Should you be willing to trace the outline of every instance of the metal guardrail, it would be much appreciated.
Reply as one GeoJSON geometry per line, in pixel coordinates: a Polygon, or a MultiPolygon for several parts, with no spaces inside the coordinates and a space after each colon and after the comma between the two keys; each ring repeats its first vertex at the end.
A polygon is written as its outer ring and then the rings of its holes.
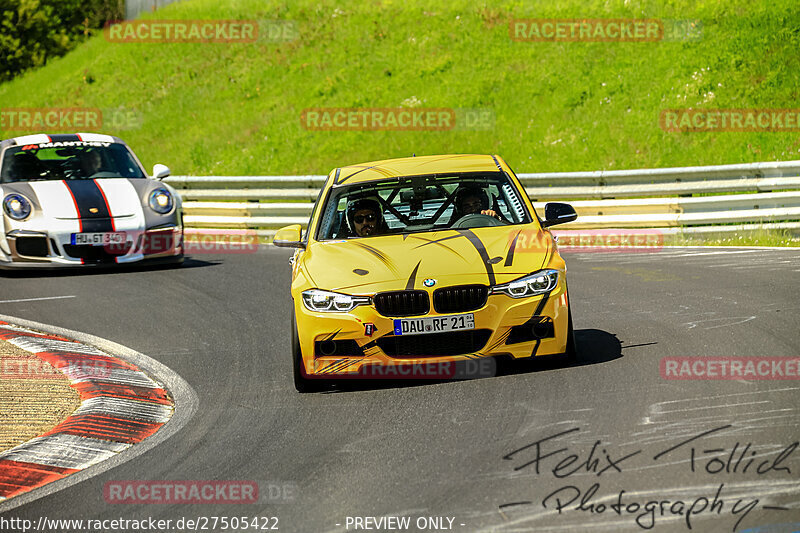
{"type": "Polygon", "coordinates": [[[179,0],[125,0],[125,19],[130,20],[134,19],[142,13],[152,11],[179,0]]]}
{"type": "MultiPolygon", "coordinates": [[[[519,174],[519,178],[539,211],[547,200],[568,200],[579,214],[578,221],[564,225],[563,229],[638,228],[664,228],[672,232],[683,231],[694,233],[730,231],[733,224],[792,229],[800,228],[800,161],[790,161],[698,167],[582,172],[519,174]]],[[[189,228],[239,228],[254,229],[267,238],[278,228],[290,224],[306,225],[312,206],[327,176],[309,175],[305,176],[176,176],[164,180],[179,191],[184,201],[185,222],[189,228]]]]}

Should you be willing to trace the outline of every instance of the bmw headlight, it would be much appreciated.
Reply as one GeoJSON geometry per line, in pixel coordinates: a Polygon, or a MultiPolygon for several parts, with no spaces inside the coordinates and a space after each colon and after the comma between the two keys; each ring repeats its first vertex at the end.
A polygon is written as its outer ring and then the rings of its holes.
{"type": "Polygon", "coordinates": [[[174,199],[172,194],[166,189],[162,188],[158,188],[151,192],[149,198],[149,205],[152,210],[160,214],[167,214],[174,208],[174,199]]]}
{"type": "Polygon", "coordinates": [[[319,312],[347,312],[360,305],[369,305],[371,302],[371,298],[366,296],[354,296],[315,289],[303,291],[302,296],[303,302],[306,308],[312,311],[319,312]]]}
{"type": "Polygon", "coordinates": [[[492,294],[502,293],[514,298],[520,298],[538,295],[552,291],[557,286],[559,273],[557,270],[548,269],[539,271],[508,283],[497,285],[492,288],[492,294]]]}
{"type": "Polygon", "coordinates": [[[5,197],[3,204],[3,208],[6,214],[12,219],[21,221],[27,218],[31,214],[32,208],[31,203],[23,196],[19,194],[10,194],[5,197]]]}

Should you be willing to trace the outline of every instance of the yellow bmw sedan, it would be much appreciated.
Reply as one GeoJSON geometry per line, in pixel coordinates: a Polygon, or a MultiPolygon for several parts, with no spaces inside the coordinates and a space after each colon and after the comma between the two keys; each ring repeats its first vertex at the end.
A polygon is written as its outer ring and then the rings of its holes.
{"type": "Polygon", "coordinates": [[[292,261],[292,345],[295,387],[301,392],[316,390],[330,381],[345,378],[457,378],[464,363],[562,354],[568,361],[576,357],[564,262],[548,227],[578,218],[569,204],[550,203],[545,206],[544,220],[539,218],[517,177],[501,157],[488,155],[442,155],[385,160],[337,168],[331,172],[315,205],[305,235],[298,224],[276,231],[274,245],[296,248],[292,261]]]}

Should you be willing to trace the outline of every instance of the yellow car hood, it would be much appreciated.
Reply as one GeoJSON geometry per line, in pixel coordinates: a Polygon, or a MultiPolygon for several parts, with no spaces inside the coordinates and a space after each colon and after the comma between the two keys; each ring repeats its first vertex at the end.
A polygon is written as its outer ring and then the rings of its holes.
{"type": "Polygon", "coordinates": [[[549,232],[530,225],[524,226],[479,228],[397,235],[312,243],[299,259],[300,264],[317,288],[367,294],[379,291],[423,288],[423,280],[430,278],[435,279],[437,287],[459,284],[493,284],[504,283],[540,269],[546,264],[554,250],[553,239],[549,232]]]}

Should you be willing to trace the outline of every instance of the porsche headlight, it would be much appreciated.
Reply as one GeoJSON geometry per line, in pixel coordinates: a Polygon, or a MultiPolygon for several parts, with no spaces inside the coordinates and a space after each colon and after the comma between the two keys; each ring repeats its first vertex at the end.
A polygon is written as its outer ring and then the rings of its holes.
{"type": "Polygon", "coordinates": [[[360,305],[369,305],[371,301],[370,297],[364,296],[354,296],[315,289],[303,291],[302,296],[303,302],[306,308],[312,311],[319,312],[347,312],[360,305]]]}
{"type": "Polygon", "coordinates": [[[173,195],[167,190],[163,188],[159,188],[151,191],[149,198],[149,205],[152,210],[160,214],[167,214],[173,209],[174,203],[173,195]]]}
{"type": "Polygon", "coordinates": [[[492,294],[502,293],[514,298],[520,298],[538,295],[552,291],[557,286],[559,273],[557,270],[548,269],[539,271],[508,283],[497,285],[492,288],[492,294]]]}
{"type": "Polygon", "coordinates": [[[3,204],[3,208],[6,214],[12,219],[21,221],[27,218],[31,214],[32,208],[31,203],[23,196],[19,194],[10,194],[5,197],[3,204]]]}

